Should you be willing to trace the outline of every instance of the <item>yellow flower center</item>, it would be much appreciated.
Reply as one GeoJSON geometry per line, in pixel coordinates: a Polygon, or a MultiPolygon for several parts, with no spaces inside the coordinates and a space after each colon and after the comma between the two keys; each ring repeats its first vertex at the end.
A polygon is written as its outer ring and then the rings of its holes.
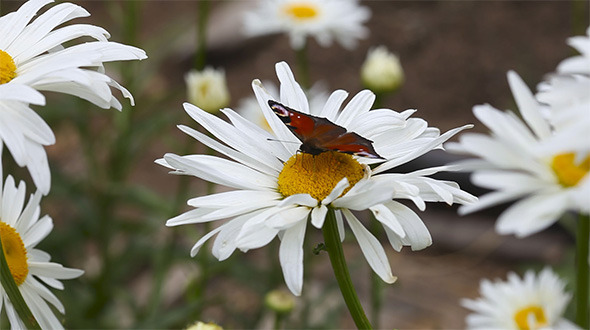
{"type": "Polygon", "coordinates": [[[287,161],[278,177],[278,190],[285,197],[296,194],[307,193],[317,200],[321,201],[328,196],[339,181],[346,177],[350,185],[343,193],[344,194],[364,176],[364,171],[362,165],[355,160],[351,155],[337,152],[322,152],[316,156],[305,153],[298,153],[294,155],[287,161]]]}
{"type": "Polygon", "coordinates": [[[542,328],[548,326],[547,320],[544,311],[541,306],[535,305],[531,305],[533,306],[528,306],[519,310],[514,314],[514,318],[517,325],[518,329],[524,330],[537,329],[542,328]]]}
{"type": "Polygon", "coordinates": [[[28,266],[26,249],[22,240],[18,232],[12,227],[3,222],[0,222],[0,236],[5,257],[10,271],[17,285],[21,285],[26,279],[28,272],[28,266]]]}
{"type": "Polygon", "coordinates": [[[575,162],[575,153],[566,153],[564,154],[559,154],[552,159],[551,167],[556,175],[560,184],[565,187],[571,187],[575,186],[587,175],[590,170],[590,155],[577,164],[575,162]]]}
{"type": "Polygon", "coordinates": [[[293,18],[300,21],[312,19],[318,16],[318,10],[316,6],[310,3],[300,2],[302,3],[298,3],[288,4],[284,9],[287,14],[293,18]]]}
{"type": "Polygon", "coordinates": [[[5,84],[12,80],[16,75],[16,66],[12,57],[7,53],[1,50],[0,51],[0,84],[5,84]]]}

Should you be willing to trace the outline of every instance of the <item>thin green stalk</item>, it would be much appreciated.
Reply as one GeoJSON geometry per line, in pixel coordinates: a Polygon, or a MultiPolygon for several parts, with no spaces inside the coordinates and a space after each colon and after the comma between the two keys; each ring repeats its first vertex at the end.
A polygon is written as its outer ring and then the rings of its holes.
{"type": "Polygon", "coordinates": [[[305,43],[303,47],[295,50],[296,54],[296,60],[298,72],[298,80],[304,90],[308,90],[311,86],[310,81],[309,67],[309,63],[307,55],[307,43],[305,43]]]}
{"type": "Polygon", "coordinates": [[[322,228],[326,249],[329,255],[333,270],[342,294],[351,315],[358,329],[373,329],[363,309],[353,285],[346,263],[336,221],[334,210],[330,209],[326,215],[326,219],[322,228]]]}
{"type": "Polygon", "coordinates": [[[275,318],[273,328],[274,330],[278,330],[283,328],[284,318],[284,313],[275,312],[275,318]]]}
{"type": "Polygon", "coordinates": [[[577,252],[576,256],[577,262],[576,293],[576,323],[581,327],[585,329],[589,329],[590,323],[589,296],[590,287],[589,266],[588,260],[589,254],[590,226],[590,216],[586,215],[581,215],[578,221],[577,236],[577,252]]]}
{"type": "Polygon", "coordinates": [[[4,252],[0,236],[0,283],[21,320],[22,320],[26,328],[31,329],[40,329],[40,328],[36,320],[22,296],[18,288],[10,271],[4,252]]]}
{"type": "Polygon", "coordinates": [[[202,0],[198,2],[198,10],[197,33],[197,45],[195,61],[195,69],[200,71],[204,69],[206,62],[207,28],[208,17],[209,9],[209,0],[202,0]]]}

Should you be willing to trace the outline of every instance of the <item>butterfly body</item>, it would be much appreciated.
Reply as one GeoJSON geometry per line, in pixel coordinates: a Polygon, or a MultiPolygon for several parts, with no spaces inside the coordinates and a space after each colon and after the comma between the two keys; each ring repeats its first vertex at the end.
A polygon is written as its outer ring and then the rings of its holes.
{"type": "Polygon", "coordinates": [[[290,108],[276,101],[271,100],[267,101],[270,107],[281,120],[296,136],[302,143],[300,147],[301,152],[317,155],[327,151],[334,151],[372,158],[384,159],[377,154],[372,145],[372,141],[365,138],[354,132],[349,132],[343,127],[336,124],[325,118],[309,115],[290,108]]]}

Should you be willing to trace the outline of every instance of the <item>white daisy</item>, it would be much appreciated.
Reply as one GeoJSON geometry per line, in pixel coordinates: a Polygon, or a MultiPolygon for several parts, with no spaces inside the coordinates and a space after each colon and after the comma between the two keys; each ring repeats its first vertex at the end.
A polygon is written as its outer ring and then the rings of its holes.
{"type": "Polygon", "coordinates": [[[224,70],[208,67],[201,71],[191,70],[185,76],[185,80],[187,87],[188,101],[207,111],[214,113],[228,105],[230,101],[230,96],[227,84],[224,70]]]}
{"type": "Polygon", "coordinates": [[[517,330],[528,329],[579,329],[576,325],[564,318],[563,314],[568,302],[571,298],[571,294],[565,292],[565,283],[548,268],[544,268],[537,276],[531,271],[527,271],[522,279],[514,273],[509,273],[507,282],[496,280],[495,282],[485,279],[481,281],[480,290],[481,297],[477,299],[464,299],[460,302],[464,307],[474,312],[466,317],[467,329],[513,329],[517,330]]]}
{"type": "Polygon", "coordinates": [[[446,145],[447,149],[476,156],[482,159],[461,161],[460,165],[466,170],[474,170],[472,180],[475,184],[495,191],[482,196],[477,203],[460,207],[459,214],[465,214],[512,200],[520,199],[500,215],[496,224],[496,230],[501,234],[514,234],[521,237],[535,233],[546,228],[558,220],[563,213],[570,210],[588,214],[590,210],[590,176],[587,175],[590,167],[590,156],[581,157],[570,152],[548,156],[541,152],[540,146],[554,135],[551,128],[541,113],[542,107],[534,98],[531,92],[518,75],[514,72],[508,72],[508,81],[524,122],[511,111],[502,112],[487,104],[473,107],[473,111],[476,117],[491,130],[491,135],[479,134],[462,134],[459,144],[451,143],[446,145]]]}
{"type": "Polygon", "coordinates": [[[29,104],[44,104],[43,98],[31,91],[19,86],[27,86],[36,90],[61,92],[85,99],[103,108],[113,107],[120,110],[122,106],[112,94],[111,87],[118,89],[133,103],[132,95],[124,88],[104,73],[103,63],[122,60],[134,60],[146,58],[145,52],[138,48],[107,41],[109,33],[100,27],[84,24],[62,25],[75,18],[89,16],[88,12],[79,6],[69,3],[60,3],[50,8],[33,20],[38,11],[52,0],[31,0],[22,5],[17,11],[0,17],[0,107],[0,144],[6,144],[16,162],[21,166],[27,166],[35,183],[44,194],[48,193],[50,185],[49,171],[43,146],[53,144],[55,139],[47,125],[29,108],[29,104]],[[81,37],[89,37],[97,41],[81,43],[65,48],[63,44],[81,37]],[[17,97],[10,94],[16,90],[20,91],[17,97]]]}
{"type": "Polygon", "coordinates": [[[553,136],[547,139],[540,148],[548,154],[552,153],[567,152],[575,152],[581,155],[590,153],[590,76],[576,75],[554,75],[547,81],[539,84],[538,88],[539,92],[536,95],[537,100],[545,105],[544,110],[549,122],[554,130],[553,136]]]}
{"type": "Polygon", "coordinates": [[[438,129],[429,127],[423,119],[408,118],[415,110],[409,110],[399,113],[389,109],[370,110],[376,95],[367,90],[361,91],[340,111],[342,105],[348,93],[342,90],[334,91],[322,107],[311,109],[308,100],[286,63],[282,62],[275,65],[280,82],[280,102],[301,112],[324,117],[345,128],[373,141],[374,148],[385,160],[357,157],[338,152],[324,152],[315,156],[297,151],[301,143],[270,108],[267,102],[273,98],[257,79],[253,83],[253,89],[273,134],[246,120],[230,109],[221,110],[231,121],[226,122],[190,104],[185,104],[185,111],[218,140],[185,126],[178,126],[181,130],[230,159],[206,155],[179,156],[174,154],[167,154],[157,162],[176,171],[172,173],[192,175],[235,190],[194,198],[187,203],[196,208],[167,221],[167,225],[172,226],[230,219],[200,239],[191,250],[191,256],[195,255],[206,240],[218,233],[212,248],[214,256],[221,260],[228,258],[237,247],[244,251],[264,246],[277,236],[281,238],[279,256],[287,286],[296,296],[301,293],[303,281],[303,240],[309,217],[312,226],[322,228],[328,208],[334,208],[342,240],[344,236],[344,218],[348,222],[371,268],[388,284],[397,279],[392,274],[384,249],[351,211],[371,210],[383,225],[392,246],[398,251],[405,245],[415,250],[424,248],[432,244],[430,234],[421,220],[411,209],[392,199],[410,199],[423,211],[426,201],[443,201],[449,204],[473,202],[476,198],[461,190],[455,182],[434,180],[425,176],[451,168],[445,166],[421,170],[406,174],[385,172],[428,152],[468,126],[455,129],[440,135],[438,129]],[[368,166],[381,162],[375,169],[368,166]]]}
{"type": "MultiPolygon", "coordinates": [[[[53,227],[52,219],[46,215],[40,218],[40,205],[41,193],[38,191],[30,197],[25,207],[26,188],[23,181],[17,187],[13,178],[9,174],[3,187],[0,179],[0,234],[4,251],[10,271],[26,303],[39,325],[44,329],[59,329],[63,327],[51,308],[50,304],[61,313],[65,313],[64,307],[58,299],[45,285],[61,290],[65,287],[59,280],[77,278],[83,274],[82,270],[66,268],[57,263],[51,262],[49,254],[36,248],[37,244],[49,234],[53,227]]],[[[18,316],[3,287],[0,285],[0,310],[5,309],[12,328],[25,328],[24,324],[18,316]]],[[[0,166],[0,178],[2,178],[2,170],[0,166]]]]}
{"type": "Polygon", "coordinates": [[[577,73],[590,75],[590,27],[588,27],[586,31],[586,36],[577,36],[569,38],[567,42],[570,46],[576,49],[581,55],[575,56],[564,60],[558,65],[557,70],[560,73],[575,74],[577,73]]]}
{"type": "Polygon", "coordinates": [[[330,46],[334,39],[344,47],[350,49],[356,47],[357,40],[365,38],[368,34],[368,29],[362,25],[370,18],[370,12],[368,8],[358,5],[358,0],[261,0],[255,10],[246,13],[244,18],[245,28],[245,33],[250,36],[255,36],[282,32],[289,33],[292,49],[301,49],[305,45],[307,36],[313,36],[320,45],[324,47],[330,46]]]}

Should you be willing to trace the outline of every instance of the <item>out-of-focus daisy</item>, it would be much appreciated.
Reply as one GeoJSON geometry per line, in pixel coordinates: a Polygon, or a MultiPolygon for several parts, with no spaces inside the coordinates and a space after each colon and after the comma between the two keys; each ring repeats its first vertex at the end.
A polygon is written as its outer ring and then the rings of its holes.
{"type": "Polygon", "coordinates": [[[370,17],[370,12],[368,8],[359,5],[357,0],[261,0],[256,9],[246,13],[244,20],[245,24],[245,33],[252,36],[283,32],[288,33],[290,37],[290,41],[292,49],[300,49],[305,45],[307,36],[313,36],[322,47],[329,47],[334,39],[344,47],[350,49],[355,47],[358,39],[366,38],[368,31],[363,25],[370,17]]]}
{"type": "Polygon", "coordinates": [[[554,75],[537,87],[539,91],[536,95],[537,100],[544,105],[543,109],[548,120],[554,131],[553,136],[547,139],[540,148],[548,154],[562,152],[575,152],[579,155],[585,155],[590,154],[590,76],[576,75],[554,75]]]}
{"type": "MultiPolygon", "coordinates": [[[[237,112],[246,119],[269,131],[272,131],[266,119],[258,101],[255,95],[250,96],[241,100],[237,109],[237,112]]],[[[309,101],[310,107],[314,109],[323,107],[329,96],[327,90],[322,82],[318,82],[312,86],[309,90],[305,91],[309,101]]],[[[266,90],[275,100],[279,98],[279,90],[274,82],[266,81],[263,84],[266,90]]]]}
{"type": "Polygon", "coordinates": [[[404,80],[404,73],[399,58],[394,54],[388,51],[385,46],[380,46],[369,50],[367,57],[361,68],[361,79],[364,86],[376,93],[388,93],[396,91],[402,84],[404,80]]]}
{"type": "Polygon", "coordinates": [[[198,321],[191,325],[186,328],[186,330],[223,330],[223,327],[212,322],[205,323],[200,321],[198,321]]]}
{"type": "Polygon", "coordinates": [[[147,54],[141,49],[108,41],[109,33],[100,27],[84,24],[62,25],[75,18],[89,16],[88,12],[79,6],[69,3],[60,3],[50,8],[33,20],[38,11],[52,0],[31,0],[22,5],[17,11],[0,17],[0,98],[0,143],[6,144],[16,162],[21,166],[27,166],[35,183],[44,194],[48,193],[50,185],[50,178],[43,146],[54,143],[54,136],[41,118],[28,108],[30,104],[44,104],[44,99],[30,90],[53,91],[74,95],[89,101],[100,107],[121,109],[121,103],[112,95],[111,87],[119,90],[133,103],[133,98],[128,91],[104,73],[103,63],[112,61],[145,59],[147,54]],[[96,40],[66,47],[62,45],[81,37],[89,37],[96,40]],[[17,97],[10,94],[16,90],[20,91],[17,97]]]}
{"type": "Polygon", "coordinates": [[[576,49],[581,55],[576,56],[568,58],[564,60],[558,65],[557,70],[559,73],[576,74],[585,74],[590,75],[590,27],[588,27],[586,31],[586,36],[575,36],[568,39],[567,43],[572,47],[576,49]]]}
{"type": "Polygon", "coordinates": [[[542,106],[537,102],[529,89],[515,72],[508,72],[508,81],[524,122],[511,111],[504,112],[487,105],[475,106],[473,110],[476,117],[491,130],[491,134],[462,134],[459,144],[450,143],[445,146],[450,150],[475,155],[481,159],[462,161],[461,166],[466,170],[475,170],[471,180],[476,184],[495,191],[482,196],[477,203],[460,207],[459,212],[464,214],[509,201],[520,199],[499,216],[495,229],[501,234],[514,234],[520,237],[529,235],[546,228],[558,220],[563,213],[570,210],[588,214],[590,210],[590,176],[587,175],[590,168],[590,158],[587,154],[582,156],[569,152],[547,156],[540,148],[554,133],[549,123],[542,115],[542,106]]]}
{"type": "Polygon", "coordinates": [[[230,97],[226,81],[225,73],[223,69],[218,69],[218,70],[208,67],[201,71],[191,70],[185,75],[185,79],[187,86],[188,101],[202,109],[212,113],[216,112],[229,105],[230,97]]]}
{"type": "MultiPolygon", "coordinates": [[[[59,329],[63,327],[50,306],[55,307],[61,314],[65,313],[64,307],[58,299],[45,285],[62,290],[64,287],[60,280],[77,278],[83,274],[81,270],[64,267],[58,263],[50,262],[50,255],[36,248],[37,244],[49,234],[53,227],[52,219],[47,215],[40,218],[40,205],[41,194],[39,191],[30,197],[25,207],[26,188],[23,181],[17,187],[12,176],[8,176],[3,186],[0,179],[0,234],[4,252],[11,274],[25,301],[39,325],[44,329],[59,329]]],[[[12,328],[25,328],[24,324],[18,316],[3,287],[0,285],[0,310],[5,309],[12,328]]],[[[2,170],[0,165],[0,178],[2,177],[2,170]]]]}
{"type": "Polygon", "coordinates": [[[264,246],[277,236],[281,238],[279,256],[287,286],[296,296],[301,293],[303,281],[303,244],[309,217],[312,226],[322,228],[328,208],[334,208],[342,239],[344,236],[344,218],[352,230],[371,268],[387,283],[395,281],[382,246],[351,211],[371,210],[382,224],[393,247],[399,251],[404,244],[416,249],[423,249],[431,244],[430,234],[421,220],[411,209],[392,199],[410,199],[423,211],[426,201],[443,201],[449,204],[472,202],[476,198],[458,188],[457,183],[437,180],[425,176],[450,168],[443,166],[405,174],[384,172],[409,161],[437,147],[467,126],[455,129],[440,135],[438,129],[428,127],[424,120],[408,118],[414,111],[410,110],[399,113],[389,109],[370,110],[375,97],[369,90],[361,91],[340,111],[342,105],[348,93],[342,90],[334,91],[321,108],[310,108],[308,100],[286,63],[282,62],[275,67],[280,81],[280,103],[305,113],[320,116],[372,140],[374,148],[385,160],[357,157],[338,152],[323,152],[316,156],[296,151],[301,143],[267,105],[272,97],[257,79],[253,83],[253,88],[267,121],[272,129],[272,134],[227,108],[221,111],[230,119],[228,123],[190,104],[185,104],[186,112],[214,136],[217,140],[186,126],[178,126],[181,130],[230,159],[206,155],[183,155],[167,154],[157,162],[176,171],[172,173],[192,175],[236,190],[194,198],[187,203],[196,208],[167,221],[167,225],[172,226],[230,219],[200,239],[191,250],[191,255],[195,255],[206,240],[217,234],[212,248],[214,256],[221,260],[228,258],[237,247],[243,251],[264,246]],[[368,165],[382,163],[373,168],[368,165]]]}
{"type": "Polygon", "coordinates": [[[509,273],[507,282],[497,280],[493,282],[487,279],[481,280],[480,291],[481,297],[477,299],[464,299],[460,302],[464,307],[474,312],[466,317],[467,329],[512,329],[517,330],[528,329],[579,329],[576,325],[564,318],[563,314],[571,295],[565,292],[565,283],[548,268],[544,268],[537,276],[533,271],[527,271],[522,279],[514,273],[509,273]]]}

